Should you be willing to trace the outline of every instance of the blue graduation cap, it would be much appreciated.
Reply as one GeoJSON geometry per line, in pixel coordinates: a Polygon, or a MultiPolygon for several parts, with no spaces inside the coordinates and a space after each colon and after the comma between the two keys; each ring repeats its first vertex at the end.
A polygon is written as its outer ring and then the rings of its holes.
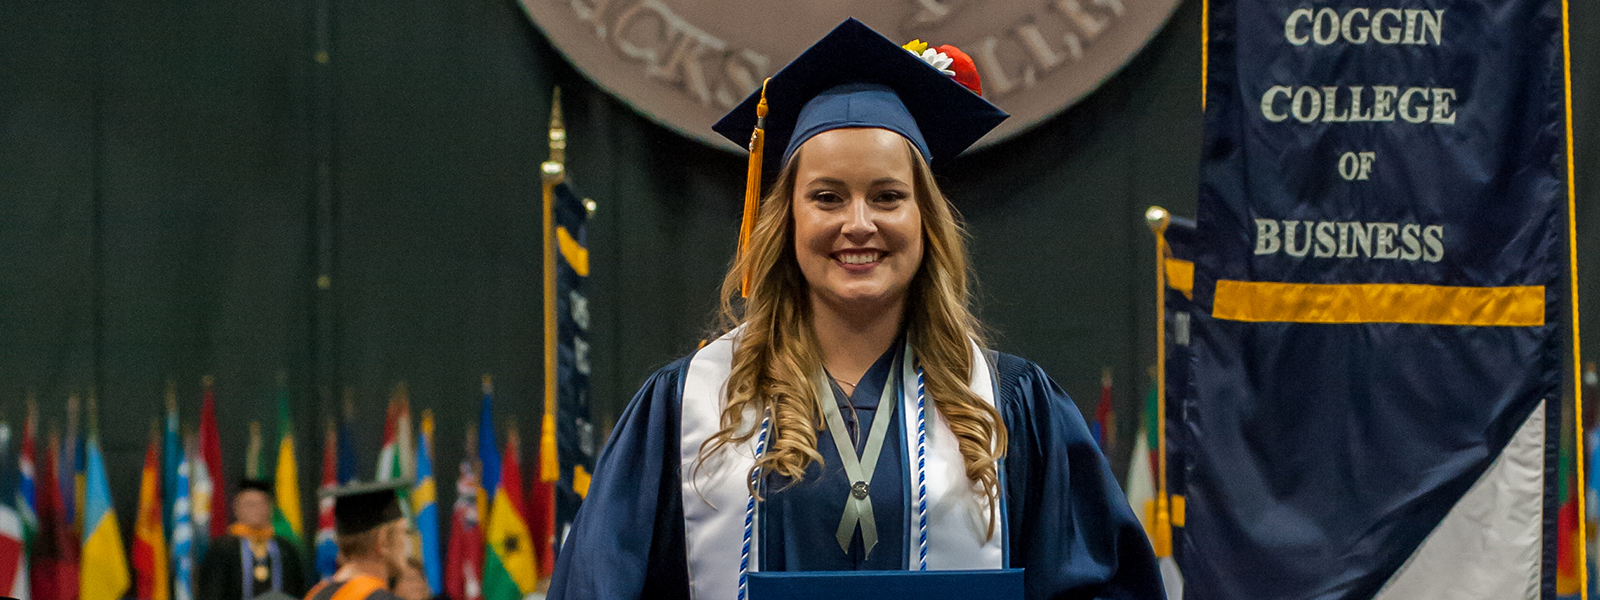
{"type": "Polygon", "coordinates": [[[852,17],[843,22],[769,79],[761,90],[754,93],[714,125],[713,129],[736,144],[747,145],[761,120],[758,108],[764,96],[767,107],[763,129],[766,144],[785,149],[781,155],[764,156],[763,171],[775,174],[803,141],[827,130],[850,127],[876,127],[892,130],[913,142],[932,165],[943,166],[1007,118],[1007,114],[952,77],[852,17]]]}
{"type": "Polygon", "coordinates": [[[751,153],[747,178],[744,220],[738,242],[741,254],[745,248],[758,210],[763,172],[775,175],[803,142],[825,131],[843,128],[881,128],[895,132],[912,142],[934,168],[942,167],[1009,116],[981,97],[971,59],[948,45],[930,52],[928,56],[948,66],[951,53],[959,64],[955,71],[946,70],[884,37],[852,17],[842,23],[766,81],[761,90],[754,93],[712,127],[735,144],[749,143],[751,153]],[[767,144],[784,149],[781,154],[764,152],[767,144]]]}

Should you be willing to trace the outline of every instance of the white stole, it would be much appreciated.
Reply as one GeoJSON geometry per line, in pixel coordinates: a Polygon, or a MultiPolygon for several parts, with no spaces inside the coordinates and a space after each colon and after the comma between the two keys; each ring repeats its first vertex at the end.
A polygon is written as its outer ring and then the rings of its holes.
{"type": "MultiPolygon", "coordinates": [[[[701,348],[690,361],[684,384],[681,412],[680,446],[681,476],[688,573],[691,596],[699,600],[734,599],[737,595],[746,508],[749,497],[746,477],[755,462],[755,435],[744,444],[726,446],[701,465],[699,459],[701,445],[719,430],[734,346],[741,329],[736,329],[701,348]]],[[[925,403],[928,542],[928,570],[970,570],[1004,568],[1004,513],[997,510],[995,535],[986,538],[989,500],[966,476],[963,458],[947,423],[929,398],[925,403]]],[[[902,371],[904,391],[899,412],[905,434],[903,458],[909,462],[907,487],[912,499],[904,514],[910,545],[906,550],[913,565],[917,563],[916,456],[917,383],[915,373],[902,371]]],[[[981,349],[974,342],[970,389],[990,405],[995,404],[993,374],[981,349]]],[[[748,571],[758,571],[759,525],[752,527],[748,571]]],[[[751,410],[744,417],[745,428],[759,428],[760,415],[751,410]]]]}

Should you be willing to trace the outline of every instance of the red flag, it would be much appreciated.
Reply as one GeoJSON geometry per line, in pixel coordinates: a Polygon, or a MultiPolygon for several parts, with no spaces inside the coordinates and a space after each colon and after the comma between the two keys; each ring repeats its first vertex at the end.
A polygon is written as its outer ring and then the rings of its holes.
{"type": "Polygon", "coordinates": [[[331,493],[338,486],[336,453],[337,441],[334,424],[330,421],[327,425],[324,440],[324,450],[321,482],[319,488],[319,502],[318,527],[315,538],[316,556],[315,563],[317,571],[322,578],[330,577],[337,569],[337,550],[335,539],[334,501],[331,493]]]}
{"type": "Polygon", "coordinates": [[[202,461],[212,483],[213,489],[210,499],[210,517],[208,535],[211,539],[226,535],[229,516],[225,491],[226,485],[222,470],[221,445],[216,423],[213,378],[208,375],[203,380],[202,406],[200,426],[200,448],[202,461]]]}
{"type": "Polygon", "coordinates": [[[136,576],[135,597],[142,600],[165,600],[169,599],[168,556],[164,539],[161,488],[160,436],[153,427],[141,477],[140,495],[132,555],[132,563],[136,576]]]}
{"type": "Polygon", "coordinates": [[[532,485],[529,510],[530,517],[527,521],[531,538],[535,546],[539,579],[545,579],[553,574],[555,555],[555,482],[545,481],[540,477],[536,477],[532,485]]]}
{"type": "Polygon", "coordinates": [[[508,433],[506,447],[502,459],[502,465],[500,486],[505,488],[513,507],[517,508],[524,523],[528,523],[529,512],[523,493],[521,482],[520,455],[520,435],[514,424],[508,433]]]}
{"type": "Polygon", "coordinates": [[[39,530],[35,545],[35,552],[31,566],[31,592],[35,600],[71,600],[76,598],[79,576],[77,562],[77,540],[66,518],[61,491],[57,477],[60,458],[61,441],[58,433],[52,430],[40,469],[36,487],[39,530]]]}
{"type": "MultiPolygon", "coordinates": [[[[447,597],[458,600],[482,600],[481,587],[481,575],[483,567],[484,537],[479,523],[478,502],[479,484],[469,458],[462,461],[456,485],[457,495],[453,508],[444,577],[447,597]]],[[[476,442],[471,442],[468,447],[475,448],[476,442]]]]}
{"type": "Polygon", "coordinates": [[[1110,367],[1103,369],[1102,376],[1102,390],[1094,422],[1090,427],[1099,446],[1103,452],[1109,453],[1115,444],[1116,421],[1113,406],[1112,381],[1110,367]]]}

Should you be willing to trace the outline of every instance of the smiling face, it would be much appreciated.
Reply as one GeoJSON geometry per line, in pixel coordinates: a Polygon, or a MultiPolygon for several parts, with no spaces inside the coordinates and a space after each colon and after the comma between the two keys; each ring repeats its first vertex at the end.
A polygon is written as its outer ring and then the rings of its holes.
{"type": "Polygon", "coordinates": [[[899,134],[873,127],[826,130],[803,143],[796,157],[792,210],[796,258],[813,298],[844,311],[878,311],[901,305],[923,258],[922,221],[914,190],[915,173],[908,144],[899,134]]]}

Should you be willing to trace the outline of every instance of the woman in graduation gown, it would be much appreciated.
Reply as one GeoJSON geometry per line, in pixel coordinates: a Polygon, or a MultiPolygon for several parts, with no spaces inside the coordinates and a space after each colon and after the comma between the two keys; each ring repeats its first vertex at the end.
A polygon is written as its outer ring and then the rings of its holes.
{"type": "Polygon", "coordinates": [[[956,156],[1006,116],[984,99],[970,59],[953,47],[900,46],[850,19],[791,63],[716,127],[732,140],[752,139],[752,188],[758,187],[762,169],[779,175],[755,212],[748,197],[740,253],[721,290],[728,333],[652,375],[626,408],[599,460],[589,493],[559,553],[550,598],[745,598],[748,575],[765,572],[1023,569],[1025,598],[1159,599],[1163,594],[1153,552],[1074,403],[1037,365],[1018,357],[982,350],[979,324],[971,313],[965,235],[929,170],[956,156]]]}

